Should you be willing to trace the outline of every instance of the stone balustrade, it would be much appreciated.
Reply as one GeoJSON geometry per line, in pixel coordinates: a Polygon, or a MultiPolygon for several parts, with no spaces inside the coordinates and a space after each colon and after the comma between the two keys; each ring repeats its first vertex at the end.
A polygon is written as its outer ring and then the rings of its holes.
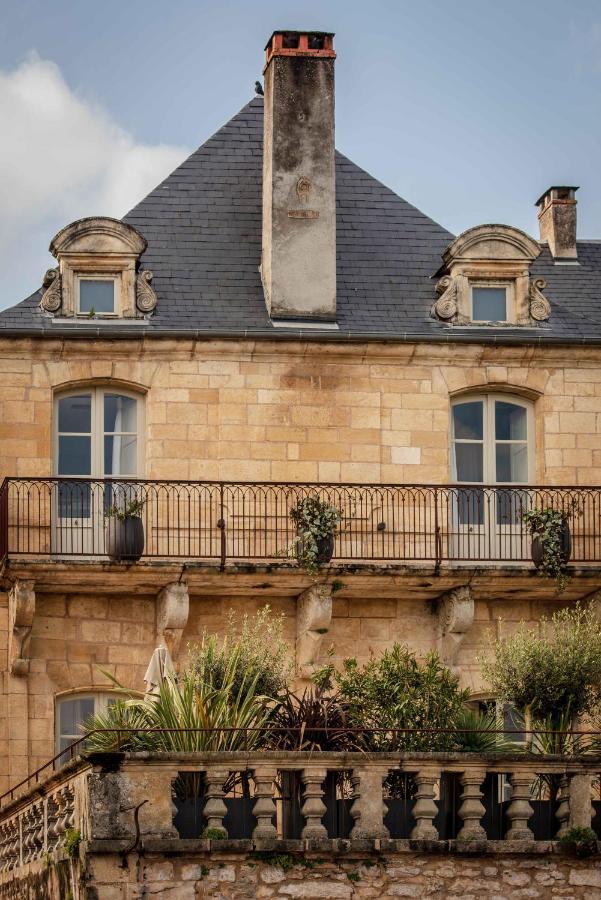
{"type": "Polygon", "coordinates": [[[163,848],[177,852],[178,844],[190,845],[190,840],[182,840],[175,823],[175,788],[183,773],[194,773],[202,787],[199,803],[202,811],[194,843],[204,854],[227,846],[228,851],[273,848],[280,845],[298,852],[341,844],[341,837],[329,829],[327,779],[335,772],[346,785],[352,827],[342,843],[393,852],[401,845],[422,846],[439,841],[440,848],[463,845],[486,847],[491,841],[484,824],[486,809],[483,785],[489,775],[502,775],[505,798],[503,844],[530,846],[535,853],[539,846],[531,827],[533,787],[539,776],[554,776],[560,787],[554,839],[574,825],[592,825],[592,785],[601,770],[601,756],[567,758],[521,754],[397,753],[216,752],[180,754],[99,754],[77,760],[0,811],[0,880],[5,883],[16,870],[43,858],[64,856],[64,834],[71,826],[81,833],[83,854],[163,848]],[[249,834],[234,841],[227,828],[228,800],[232,795],[233,773],[245,773],[252,786],[249,834]],[[386,825],[391,778],[409,776],[407,800],[413,825],[408,833],[400,834],[386,825]],[[282,786],[282,772],[295,777],[299,788],[300,833],[294,841],[285,834],[282,786]],[[441,778],[453,776],[459,794],[455,810],[459,822],[451,839],[439,831],[441,778]]]}

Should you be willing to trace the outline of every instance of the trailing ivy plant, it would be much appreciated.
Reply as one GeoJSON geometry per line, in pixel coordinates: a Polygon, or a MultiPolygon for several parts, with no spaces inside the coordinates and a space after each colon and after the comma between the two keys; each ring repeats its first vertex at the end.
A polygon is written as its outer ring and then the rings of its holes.
{"type": "Polygon", "coordinates": [[[296,557],[299,563],[310,574],[315,574],[319,567],[320,542],[334,536],[342,516],[340,509],[328,502],[314,496],[300,498],[290,512],[290,516],[297,529],[297,536],[288,550],[287,555],[296,557]]]}
{"type": "Polygon", "coordinates": [[[80,830],[76,828],[70,827],[65,830],[63,844],[66,855],[71,859],[75,859],[79,853],[79,847],[82,839],[80,830]]]}
{"type": "Polygon", "coordinates": [[[555,579],[557,584],[557,593],[562,593],[568,583],[567,568],[567,560],[562,543],[562,537],[567,518],[564,512],[549,507],[545,508],[528,510],[521,515],[533,538],[539,538],[542,550],[542,559],[539,569],[539,574],[555,579]]]}

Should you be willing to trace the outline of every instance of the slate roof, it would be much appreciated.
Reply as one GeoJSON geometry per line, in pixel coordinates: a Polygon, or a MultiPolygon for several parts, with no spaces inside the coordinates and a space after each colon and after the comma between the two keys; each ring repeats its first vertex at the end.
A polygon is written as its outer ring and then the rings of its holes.
{"type": "Polygon", "coordinates": [[[0,333],[133,336],[150,335],[303,337],[309,339],[475,340],[489,342],[601,342],[601,242],[578,242],[578,266],[555,265],[546,246],[530,271],[548,281],[545,293],[552,305],[551,321],[527,328],[457,327],[433,320],[428,313],[436,297],[433,276],[441,264],[441,254],[454,236],[338,152],[336,158],[337,224],[337,277],[338,331],[274,327],[267,316],[258,268],[260,262],[263,100],[256,97],[123,218],[145,236],[149,246],[143,257],[144,267],[153,270],[158,302],[156,313],[143,325],[128,322],[55,324],[39,310],[40,291],[0,315],[0,333]]]}

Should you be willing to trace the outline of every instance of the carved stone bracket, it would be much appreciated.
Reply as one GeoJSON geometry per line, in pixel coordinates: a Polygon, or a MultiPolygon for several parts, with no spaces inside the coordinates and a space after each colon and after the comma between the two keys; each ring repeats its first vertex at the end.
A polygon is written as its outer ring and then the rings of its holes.
{"type": "Polygon", "coordinates": [[[317,659],[324,634],[329,630],[332,616],[332,585],[321,584],[311,586],[298,597],[297,606],[296,670],[299,677],[310,678],[315,669],[317,659]]]}
{"type": "Polygon", "coordinates": [[[149,270],[144,270],[139,272],[136,279],[136,305],[139,311],[146,314],[152,312],[155,308],[157,304],[157,296],[151,285],[153,278],[153,272],[149,270]]]}
{"type": "Polygon", "coordinates": [[[16,581],[9,593],[9,641],[8,660],[10,674],[17,676],[26,676],[29,671],[29,646],[35,611],[35,593],[32,581],[16,581]]]}
{"type": "Polygon", "coordinates": [[[452,668],[456,663],[459,650],[466,633],[472,625],[474,620],[474,602],[470,586],[465,585],[445,593],[438,601],[439,629],[439,653],[444,664],[452,668]]]}
{"type": "Polygon", "coordinates": [[[537,321],[545,321],[550,318],[551,311],[551,307],[549,302],[542,292],[546,286],[546,282],[542,277],[535,279],[531,279],[529,283],[529,292],[528,296],[529,306],[529,313],[532,318],[537,321]]]}
{"type": "Polygon", "coordinates": [[[41,307],[48,312],[54,313],[60,310],[62,303],[62,280],[57,267],[46,271],[43,281],[44,292],[40,302],[41,307]]]}
{"type": "Polygon", "coordinates": [[[434,315],[440,319],[445,320],[449,320],[456,316],[458,311],[457,300],[457,279],[450,276],[444,276],[438,282],[436,286],[436,291],[439,296],[432,309],[434,315]]]}
{"type": "Polygon", "coordinates": [[[183,632],[187,624],[189,612],[189,599],[188,584],[177,582],[166,586],[158,593],[157,626],[157,638],[159,643],[163,642],[174,660],[178,652],[183,632]]]}

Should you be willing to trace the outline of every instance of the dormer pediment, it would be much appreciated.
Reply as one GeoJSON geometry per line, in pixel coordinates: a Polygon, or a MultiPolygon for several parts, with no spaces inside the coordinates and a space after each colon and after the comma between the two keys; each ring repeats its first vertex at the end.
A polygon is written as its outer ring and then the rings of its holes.
{"type": "Polygon", "coordinates": [[[449,267],[455,262],[463,260],[480,260],[484,261],[505,260],[523,261],[529,263],[536,259],[540,253],[540,246],[536,241],[524,232],[511,226],[491,224],[474,227],[465,231],[454,240],[444,252],[443,257],[445,264],[449,267]]]}
{"type": "Polygon", "coordinates": [[[94,254],[98,255],[113,254],[138,257],[147,249],[147,243],[144,237],[133,227],[121,221],[107,217],[88,217],[71,223],[56,234],[50,244],[49,250],[57,259],[66,254],[94,254]]]}

